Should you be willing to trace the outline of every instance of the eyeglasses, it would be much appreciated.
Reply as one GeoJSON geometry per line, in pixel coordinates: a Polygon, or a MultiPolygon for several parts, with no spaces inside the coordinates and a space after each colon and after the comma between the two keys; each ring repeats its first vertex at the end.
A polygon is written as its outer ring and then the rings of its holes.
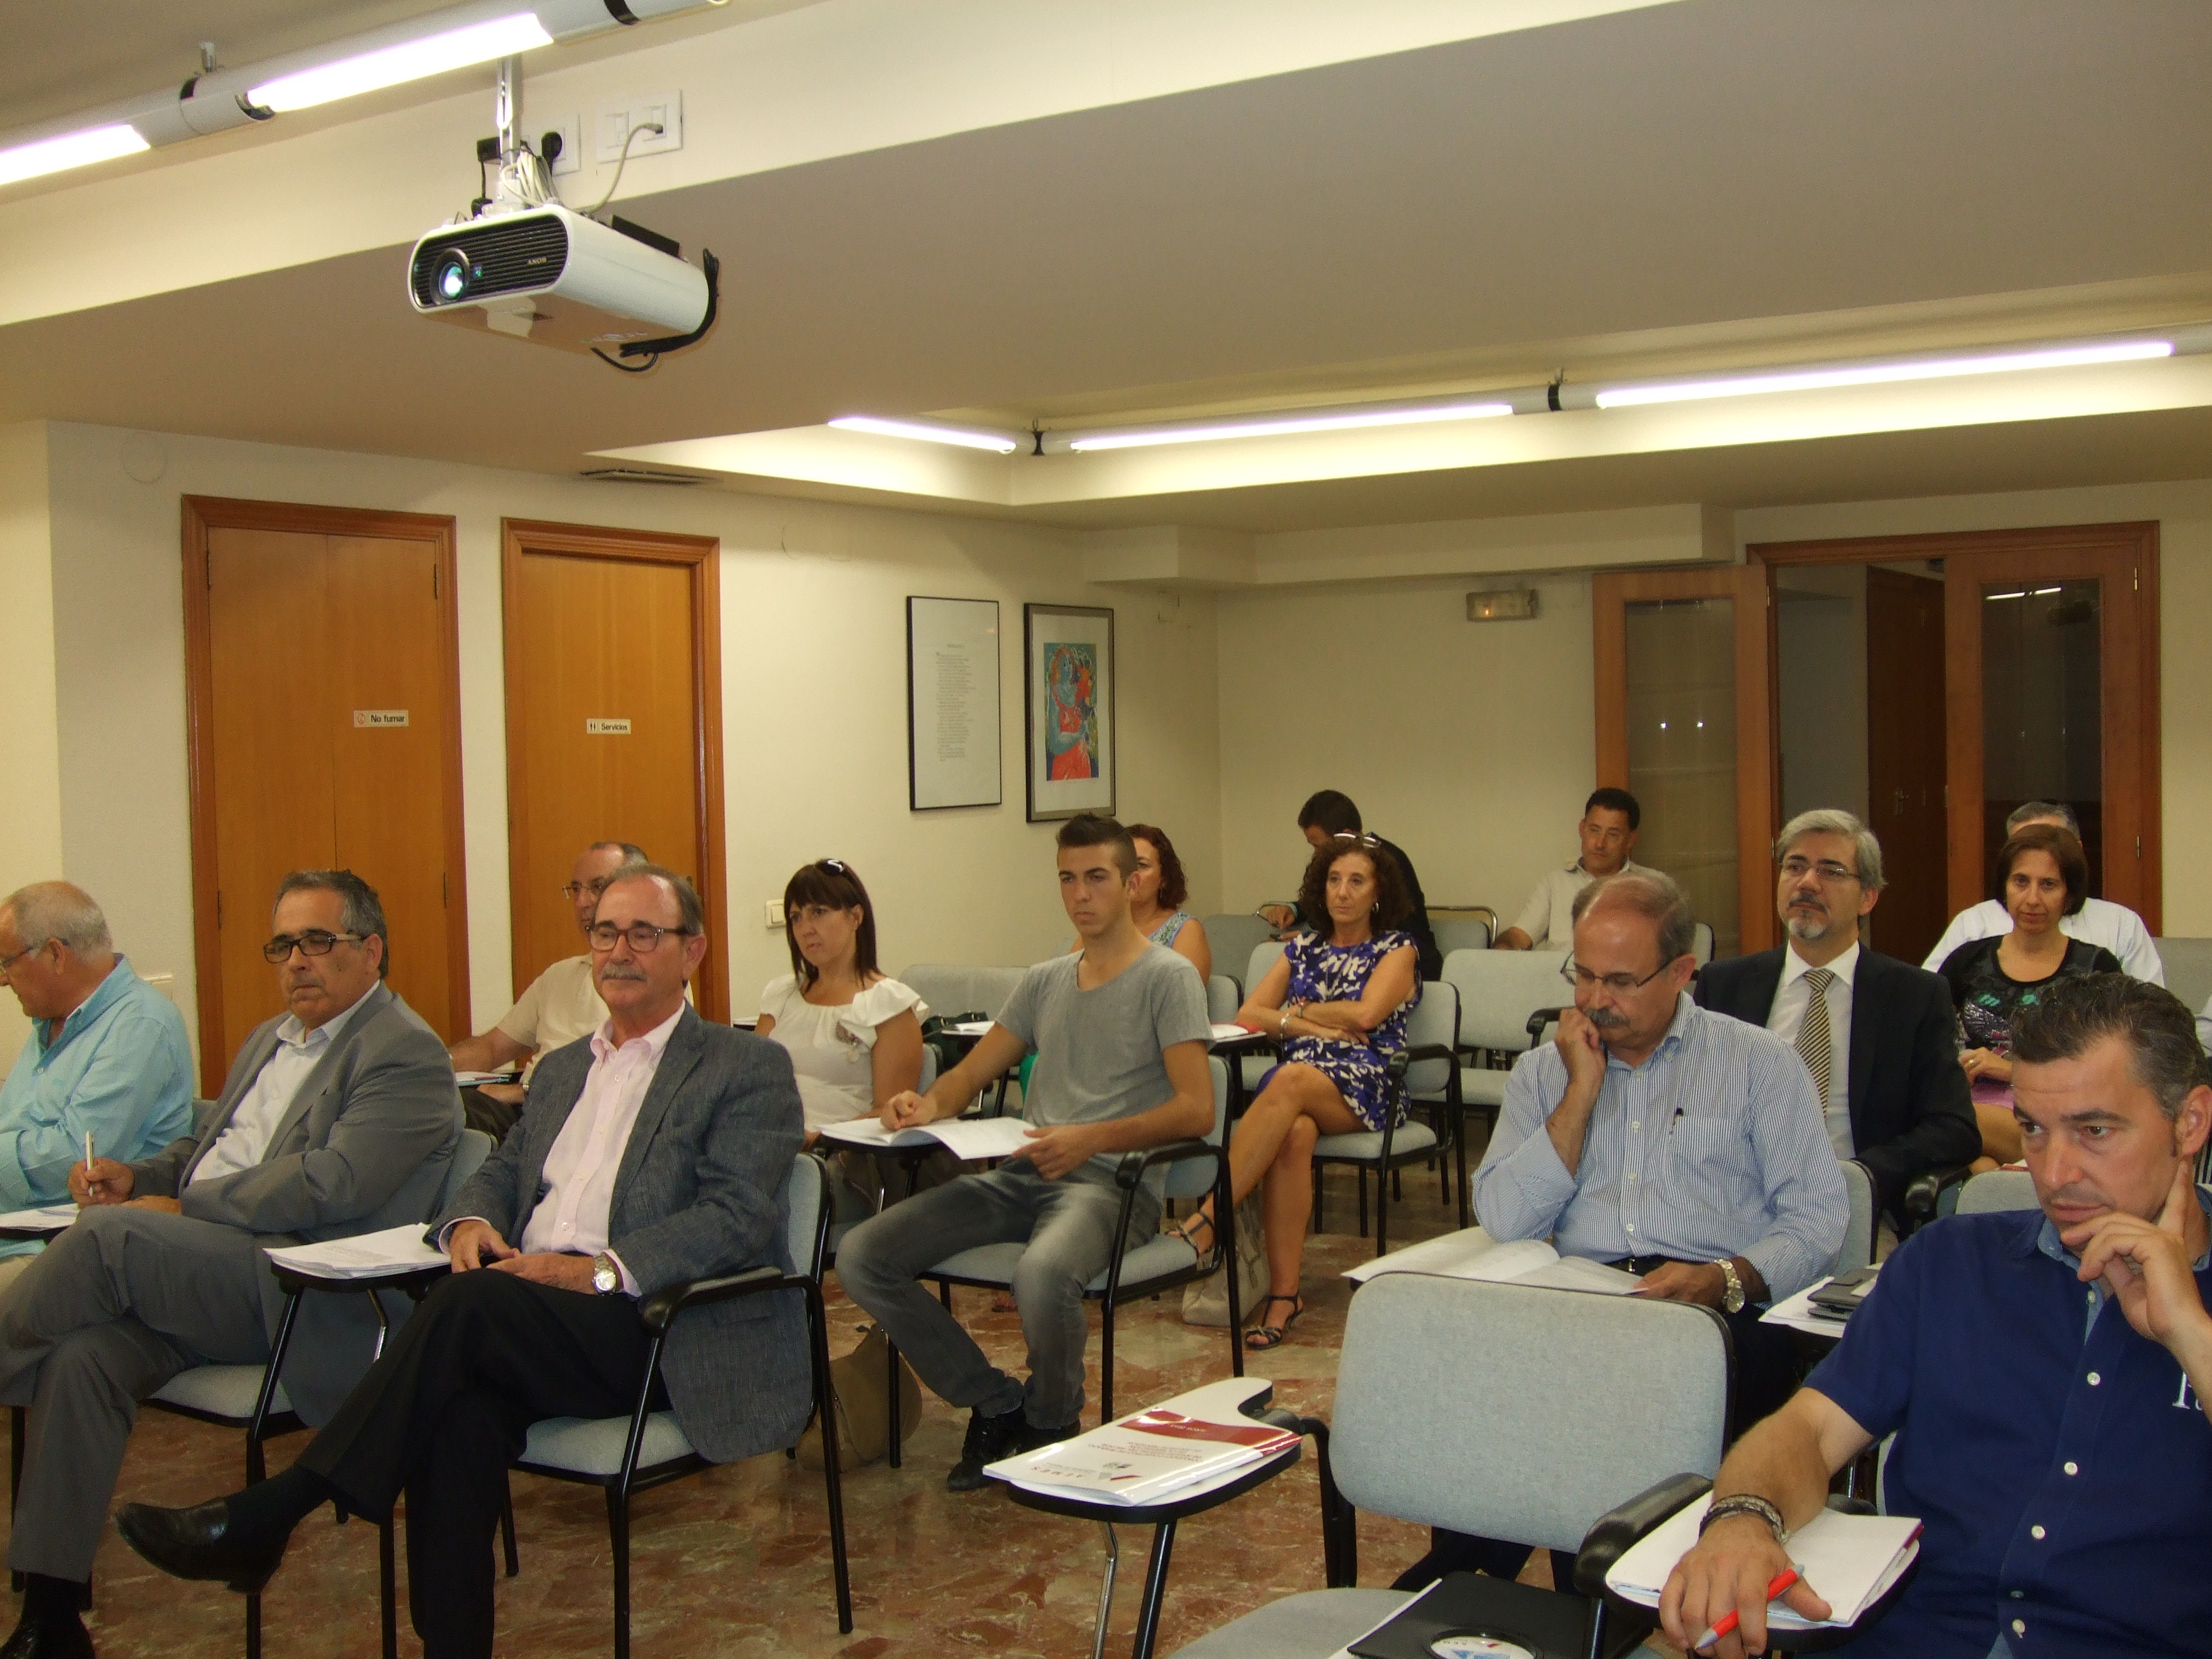
{"type": "Polygon", "coordinates": [[[295,936],[278,935],[272,938],[261,948],[264,959],[274,965],[286,963],[295,949],[307,957],[318,957],[328,955],[340,940],[357,945],[364,942],[364,936],[349,933],[338,934],[322,930],[309,930],[295,936]]]}
{"type": "Polygon", "coordinates": [[[1623,995],[1646,986],[1666,971],[1672,963],[1663,963],[1650,974],[1639,978],[1623,973],[1600,975],[1591,972],[1570,958],[1559,969],[1561,978],[1578,989],[1592,989],[1601,987],[1613,995],[1623,995]]]}
{"type": "Polygon", "coordinates": [[[602,878],[583,882],[572,881],[563,885],[560,890],[563,896],[572,901],[587,894],[595,896],[602,893],[613,878],[602,878]]]}
{"type": "Polygon", "coordinates": [[[1810,861],[1801,856],[1794,855],[1783,860],[1779,867],[1783,875],[1792,881],[1801,880],[1808,873],[1814,874],[1823,884],[1837,884],[1860,880],[1857,873],[1832,860],[1810,861]]]}
{"type": "Polygon", "coordinates": [[[655,951],[665,935],[689,936],[694,930],[682,927],[660,927],[640,922],[621,928],[608,921],[592,925],[586,933],[592,949],[599,953],[611,952],[619,940],[627,939],[635,955],[645,955],[655,951]]]}
{"type": "Polygon", "coordinates": [[[11,964],[35,953],[43,948],[45,940],[37,944],[27,946],[14,954],[0,958],[0,979],[4,979],[11,964]]]}

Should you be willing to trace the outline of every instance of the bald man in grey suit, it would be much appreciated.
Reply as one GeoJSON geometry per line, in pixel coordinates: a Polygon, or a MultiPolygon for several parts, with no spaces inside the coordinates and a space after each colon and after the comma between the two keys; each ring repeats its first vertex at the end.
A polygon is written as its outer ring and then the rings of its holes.
{"type": "MultiPolygon", "coordinates": [[[[31,1407],[9,1562],[27,1577],[22,1621],[0,1652],[7,1659],[75,1659],[93,1650],[77,1613],[138,1403],[179,1373],[204,1363],[265,1364],[283,1304],[263,1247],[344,1237],[423,1219],[440,1193],[462,1121],[454,1077],[441,1038],[383,983],[386,924],[374,891],[348,872],[301,872],[280,885],[269,950],[291,1011],[251,1034],[198,1132],[134,1164],[99,1158],[70,1174],[81,1214],[0,1297],[0,1402],[31,1407]]],[[[284,1382],[295,1409],[311,1424],[326,1419],[374,1358],[377,1325],[365,1297],[312,1297],[297,1326],[284,1382]]]]}

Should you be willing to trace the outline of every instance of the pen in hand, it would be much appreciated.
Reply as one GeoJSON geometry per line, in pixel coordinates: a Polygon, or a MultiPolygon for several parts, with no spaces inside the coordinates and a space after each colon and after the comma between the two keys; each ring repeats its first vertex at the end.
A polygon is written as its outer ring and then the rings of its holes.
{"type": "MultiPolygon", "coordinates": [[[[1689,1644],[1692,1651],[1711,1646],[1723,1637],[1734,1632],[1739,1627],[1740,1615],[1736,1610],[1731,1609],[1717,1620],[1697,1641],[1689,1644]]],[[[1765,1598],[1770,1605],[1801,1581],[1796,1565],[1793,1565],[1771,1580],[1765,1598]]]]}
{"type": "Polygon", "coordinates": [[[85,1134],[85,1160],[88,1197],[91,1196],[98,1184],[94,1173],[94,1135],[88,1129],[85,1134]]]}

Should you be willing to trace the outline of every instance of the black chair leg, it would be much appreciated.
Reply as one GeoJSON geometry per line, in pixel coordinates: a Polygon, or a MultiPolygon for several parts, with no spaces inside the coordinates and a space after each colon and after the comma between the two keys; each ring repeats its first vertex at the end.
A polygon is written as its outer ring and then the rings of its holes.
{"type": "Polygon", "coordinates": [[[520,1569],[519,1554],[511,1490],[511,1475],[503,1477],[503,1486],[501,1520],[506,1577],[518,1577],[520,1569]]]}
{"type": "Polygon", "coordinates": [[[941,1304],[946,1311],[951,1312],[952,1308],[951,1288],[949,1281],[939,1280],[939,1290],[941,1304]]]}
{"type": "Polygon", "coordinates": [[[396,1579],[394,1522],[388,1516],[379,1527],[380,1613],[382,1659],[397,1659],[398,1648],[397,1635],[396,1579]]]}
{"type": "Polygon", "coordinates": [[[1368,1236],[1367,1186],[1364,1168],[1361,1166],[1355,1166],[1355,1174],[1358,1185],[1358,1236],[1363,1238],[1368,1236]]]}
{"type": "Polygon", "coordinates": [[[617,1486],[605,1489],[612,1559],[614,1617],[614,1659],[629,1659],[630,1645],[630,1598],[629,1522],[627,1497],[617,1486]]]}
{"type": "Polygon", "coordinates": [[[261,1659],[261,1594],[258,1591],[247,1593],[246,1599],[246,1659],[261,1659]]]}
{"type": "Polygon", "coordinates": [[[1403,1201],[1401,1171],[1395,1169],[1390,1171],[1391,1197],[1394,1201],[1403,1201]]]}
{"type": "Polygon", "coordinates": [[[1115,1306],[1111,1299],[1102,1302],[1101,1427],[1111,1422],[1113,1418],[1115,1306]]]}
{"type": "MultiPolygon", "coordinates": [[[[22,1464],[25,1454],[26,1421],[25,1407],[10,1407],[10,1471],[9,1482],[11,1529],[18,1497],[22,1464]]],[[[10,1571],[11,1590],[19,1593],[26,1588],[21,1572],[10,1571]]]]}
{"type": "Polygon", "coordinates": [[[1323,1166],[1317,1163],[1312,1165],[1313,1200],[1311,1206],[1311,1231],[1316,1235],[1322,1231],[1323,1191],[1323,1166]]]}
{"type": "MultiPolygon", "coordinates": [[[[834,1395],[829,1368],[826,1321],[818,1287],[810,1286],[807,1292],[811,1358],[816,1392],[816,1411],[822,1427],[822,1446],[824,1465],[826,1504],[831,1537],[834,1586],[840,1633],[849,1634],[854,1626],[842,1495],[842,1478],[834,1395]]],[[[894,1355],[894,1397],[896,1394],[896,1358],[894,1355]]],[[[893,1428],[895,1453],[896,1430],[893,1428]]]]}
{"type": "Polygon", "coordinates": [[[894,1470],[902,1467],[902,1437],[900,1363],[899,1354],[895,1342],[886,1337],[889,1358],[888,1422],[889,1434],[888,1463],[894,1470]]]}
{"type": "Polygon", "coordinates": [[[1376,1255],[1378,1258],[1387,1253],[1387,1212],[1392,1195],[1386,1188],[1387,1182],[1379,1170],[1376,1188],[1376,1255]]]}

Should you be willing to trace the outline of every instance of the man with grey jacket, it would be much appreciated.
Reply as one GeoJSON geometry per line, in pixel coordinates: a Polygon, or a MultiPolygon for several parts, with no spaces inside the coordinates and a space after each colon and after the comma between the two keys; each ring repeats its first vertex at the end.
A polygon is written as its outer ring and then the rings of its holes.
{"type": "MultiPolygon", "coordinates": [[[[419,1220],[436,1199],[461,1126],[458,1093],[441,1038],[383,983],[390,957],[383,910],[374,890],[347,870],[289,874],[279,885],[265,957],[275,966],[289,1011],[252,1033],[199,1131],[133,1164],[97,1158],[69,1176],[81,1214],[0,1297],[0,1402],[31,1407],[9,1562],[27,1579],[22,1621],[0,1653],[9,1659],[75,1659],[93,1650],[78,1614],[137,1406],[179,1373],[204,1363],[265,1364],[283,1304],[263,1248],[344,1237],[419,1220]]],[[[325,1419],[373,1359],[377,1323],[363,1297],[323,1297],[301,1316],[285,1381],[294,1407],[310,1423],[325,1419]]]]}
{"type": "MultiPolygon", "coordinates": [[[[275,1572],[295,1523],[325,1501],[377,1518],[406,1492],[410,1613],[428,1659],[488,1659],[493,1648],[493,1539],[507,1467],[524,1449],[530,1424],[547,1418],[627,1416],[646,1382],[651,1349],[637,1300],[682,1281],[768,1267],[787,1271],[783,1190],[803,1140],[803,1112],[787,1050],[749,1034],[703,1023],[684,1001],[684,985],[707,951],[702,907],[684,878],[649,864],[624,870],[601,893],[589,937],[594,980],[610,1017],[596,1033],[541,1059],[521,1125],[459,1192],[434,1229],[453,1267],[289,1471],[228,1497],[183,1510],[126,1506],[121,1530],[140,1553],[171,1574],[256,1588],[275,1572]]],[[[809,1414],[809,1370],[804,1310],[795,1292],[713,1304],[672,1327],[653,1394],[703,1457],[723,1462],[794,1444],[809,1414]]]]}

